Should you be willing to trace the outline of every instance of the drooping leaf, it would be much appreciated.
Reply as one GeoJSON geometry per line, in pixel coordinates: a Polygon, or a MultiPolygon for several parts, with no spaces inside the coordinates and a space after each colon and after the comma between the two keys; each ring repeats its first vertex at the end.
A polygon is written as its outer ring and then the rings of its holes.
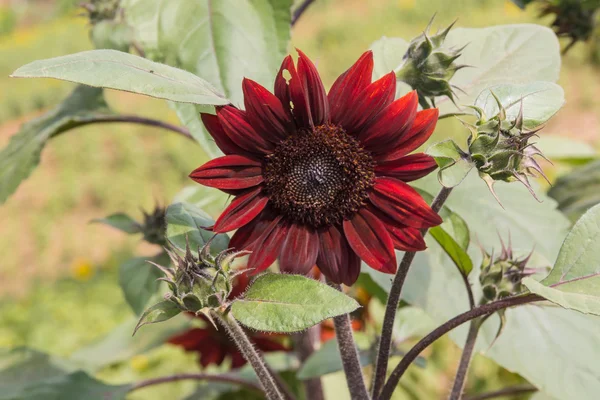
{"type": "Polygon", "coordinates": [[[465,276],[469,275],[473,268],[473,264],[465,249],[463,249],[442,227],[438,226],[429,230],[429,232],[451,259],[460,272],[465,276]]]}
{"type": "Polygon", "coordinates": [[[143,326],[148,324],[152,324],[160,322],[166,321],[181,313],[181,309],[173,302],[168,300],[164,300],[148,308],[141,316],[138,322],[133,331],[133,335],[143,326]]]}
{"type": "MultiPolygon", "coordinates": [[[[191,204],[182,202],[172,204],[168,207],[166,212],[167,230],[167,237],[169,241],[181,249],[186,249],[186,236],[192,250],[195,251],[200,247],[204,246],[215,234],[202,228],[211,227],[215,222],[203,210],[191,204]]],[[[211,241],[211,252],[216,253],[227,249],[229,241],[228,235],[223,234],[219,234],[211,241]]]]}
{"type": "Polygon", "coordinates": [[[554,267],[546,278],[539,282],[530,277],[523,280],[523,284],[531,291],[563,307],[590,314],[600,315],[600,245],[600,204],[591,209],[580,218],[564,241],[554,267]]]}
{"type": "Polygon", "coordinates": [[[434,158],[439,167],[438,176],[440,183],[446,187],[450,188],[460,184],[474,166],[469,155],[461,150],[453,140],[448,140],[434,144],[426,152],[434,158]]]}
{"type": "Polygon", "coordinates": [[[557,201],[561,210],[572,220],[577,220],[587,210],[600,202],[600,159],[577,168],[571,172],[559,178],[547,194],[557,201]]]}
{"type": "Polygon", "coordinates": [[[152,349],[164,344],[167,339],[180,332],[182,332],[189,328],[190,324],[190,319],[181,317],[173,318],[160,324],[153,326],[152,329],[143,329],[137,332],[134,338],[131,334],[137,323],[137,318],[133,317],[118,325],[107,334],[99,338],[91,344],[76,351],[69,359],[87,371],[93,372],[117,363],[125,361],[130,359],[136,355],[144,353],[152,349]]]}
{"type": "Polygon", "coordinates": [[[158,291],[160,281],[156,280],[164,275],[158,268],[148,262],[150,261],[163,266],[168,266],[170,261],[166,253],[163,252],[158,255],[153,257],[141,257],[133,258],[120,265],[119,270],[119,282],[125,298],[128,303],[136,315],[140,315],[144,310],[150,299],[158,291]]]}
{"type": "Polygon", "coordinates": [[[107,88],[131,92],[178,102],[208,105],[222,105],[230,103],[228,99],[210,83],[192,73],[131,54],[113,50],[104,49],[100,50],[91,50],[64,56],[43,60],[37,60],[18,69],[10,76],[24,78],[52,78],[69,81],[95,87],[107,88]]]}
{"type": "Polygon", "coordinates": [[[269,332],[297,332],[308,328],[328,318],[351,312],[360,307],[354,299],[320,282],[303,276],[266,273],[256,278],[242,298],[234,301],[231,308],[232,315],[240,322],[251,329],[269,332]]]}
{"type": "Polygon", "coordinates": [[[90,222],[106,224],[124,232],[129,234],[133,234],[140,233],[142,229],[141,225],[131,217],[124,213],[116,213],[100,219],[95,219],[90,222]]]}
{"type": "Polygon", "coordinates": [[[39,162],[42,149],[50,138],[70,129],[80,126],[95,120],[112,114],[105,101],[101,89],[79,86],[57,107],[42,116],[23,124],[20,131],[13,136],[7,146],[0,153],[0,203],[4,202],[16,189],[22,181],[28,177],[39,162]]]}
{"type": "Polygon", "coordinates": [[[491,86],[481,92],[475,101],[474,105],[482,109],[488,118],[492,117],[498,114],[499,110],[497,102],[492,93],[496,96],[505,109],[507,118],[512,121],[516,119],[520,113],[521,105],[523,110],[523,126],[528,129],[533,129],[547,122],[565,103],[563,89],[558,85],[554,83],[545,81],[537,81],[532,83],[520,84],[504,84],[491,86]]]}

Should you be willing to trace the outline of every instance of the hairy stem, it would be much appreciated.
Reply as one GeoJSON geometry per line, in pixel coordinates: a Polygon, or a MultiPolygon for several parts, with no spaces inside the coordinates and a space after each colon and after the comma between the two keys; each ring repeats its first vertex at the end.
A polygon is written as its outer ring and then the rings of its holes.
{"type": "Polygon", "coordinates": [[[465,397],[465,400],[485,400],[499,397],[531,393],[537,392],[538,389],[533,386],[528,384],[523,384],[525,385],[520,385],[504,388],[496,391],[479,394],[465,397]]]}
{"type": "Polygon", "coordinates": [[[413,361],[418,357],[421,352],[438,339],[456,327],[461,325],[476,318],[484,316],[506,308],[534,302],[546,300],[542,297],[535,294],[525,294],[506,298],[489,303],[476,307],[449,320],[431,332],[417,343],[406,354],[392,372],[381,393],[378,400],[389,400],[393,394],[394,390],[403,374],[413,361]]]}
{"type": "MultiPolygon", "coordinates": [[[[410,267],[417,252],[406,252],[401,261],[391,287],[387,302],[386,307],[381,336],[379,343],[372,388],[372,394],[375,399],[377,397],[385,381],[390,354],[392,341],[393,327],[403,285],[410,267]]],[[[433,201],[431,207],[435,212],[439,211],[450,194],[453,189],[443,187],[433,201]]],[[[427,230],[425,229],[421,231],[424,236],[427,230]]]]}
{"type": "MultiPolygon", "coordinates": [[[[357,347],[354,340],[349,313],[334,317],[334,324],[338,346],[342,360],[344,370],[348,387],[353,400],[369,400],[370,398],[365,383],[360,363],[357,347]]],[[[330,283],[328,284],[341,292],[341,286],[337,284],[330,283]]]]}
{"type": "Polygon", "coordinates": [[[477,336],[482,322],[478,319],[473,319],[470,323],[469,331],[463,350],[455,378],[452,390],[448,400],[460,400],[461,397],[464,390],[469,367],[472,359],[472,354],[476,344],[477,336]]]}
{"type": "Polygon", "coordinates": [[[147,387],[156,385],[184,380],[201,380],[226,383],[229,383],[242,386],[262,393],[262,389],[254,383],[240,378],[223,374],[192,373],[188,374],[178,374],[149,379],[138,382],[131,387],[130,391],[133,391],[147,387]]]}
{"type": "Polygon", "coordinates": [[[295,10],[292,16],[291,22],[291,26],[294,26],[298,20],[301,16],[306,10],[314,1],[315,0],[304,0],[295,10]]]}
{"type": "Polygon", "coordinates": [[[242,328],[230,313],[222,313],[213,311],[214,314],[236,344],[244,357],[251,365],[255,372],[268,400],[285,400],[274,378],[270,372],[261,356],[250,341],[242,328]]]}
{"type": "MultiPolygon", "coordinates": [[[[296,334],[293,337],[297,351],[298,357],[303,364],[317,348],[320,341],[320,325],[315,325],[304,332],[296,334]]],[[[312,400],[325,400],[322,383],[319,377],[303,381],[304,389],[305,387],[306,397],[312,400]]]]}

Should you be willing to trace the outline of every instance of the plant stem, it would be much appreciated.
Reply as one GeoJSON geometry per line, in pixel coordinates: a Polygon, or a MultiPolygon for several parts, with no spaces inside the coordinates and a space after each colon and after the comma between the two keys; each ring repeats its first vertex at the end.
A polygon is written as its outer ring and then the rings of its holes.
{"type": "MultiPolygon", "coordinates": [[[[365,383],[359,359],[358,351],[354,339],[349,314],[344,314],[333,318],[336,336],[345,374],[347,383],[352,400],[369,400],[370,398],[365,383]]],[[[330,286],[335,288],[341,292],[341,285],[328,282],[330,286]]]]}
{"type": "Polygon", "coordinates": [[[455,378],[452,390],[448,400],[460,400],[461,397],[464,390],[469,367],[472,359],[472,354],[476,343],[478,332],[482,322],[478,319],[473,319],[470,323],[469,331],[467,337],[463,350],[455,378]]]}
{"type": "Polygon", "coordinates": [[[509,387],[491,392],[484,393],[466,397],[465,400],[485,400],[503,396],[507,396],[514,395],[532,393],[537,392],[537,388],[533,386],[528,384],[520,385],[509,387]]]}
{"type": "Polygon", "coordinates": [[[274,371],[272,369],[266,362],[265,365],[267,369],[273,378],[278,387],[284,396],[285,400],[296,400],[295,396],[290,389],[287,384],[281,377],[281,376],[274,371]]]}
{"type": "MultiPolygon", "coordinates": [[[[372,388],[372,394],[375,399],[377,397],[385,381],[390,353],[394,323],[403,285],[410,267],[417,252],[406,252],[403,257],[399,265],[398,270],[394,278],[387,301],[381,336],[379,343],[372,388]]],[[[439,211],[450,194],[453,189],[443,187],[433,201],[431,207],[435,212],[439,211]]],[[[423,229],[422,233],[424,236],[427,230],[423,229]]]]}
{"type": "Polygon", "coordinates": [[[214,314],[236,344],[244,357],[250,364],[254,370],[263,389],[268,400],[285,400],[273,377],[260,354],[258,353],[242,328],[230,313],[224,313],[213,311],[214,314]]]}
{"type": "Polygon", "coordinates": [[[138,382],[131,387],[130,391],[134,391],[142,388],[165,383],[175,382],[183,380],[202,380],[227,383],[243,386],[261,393],[263,392],[259,386],[252,382],[232,376],[216,374],[199,373],[189,374],[178,374],[150,379],[138,382]]]}
{"type": "Polygon", "coordinates": [[[485,316],[506,308],[534,302],[546,300],[542,297],[535,294],[525,294],[506,298],[482,305],[465,312],[449,320],[431,332],[417,343],[406,354],[392,372],[381,393],[378,400],[390,400],[394,390],[403,374],[413,361],[418,357],[421,352],[438,339],[456,327],[464,323],[479,317],[485,316]]]}
{"type": "MultiPolygon", "coordinates": [[[[315,350],[319,344],[320,340],[320,325],[316,325],[303,332],[294,335],[295,349],[296,347],[299,360],[303,363],[306,361],[315,350]]],[[[303,382],[306,394],[306,398],[313,400],[325,400],[322,383],[320,378],[307,379],[303,382]]]]}
{"type": "Polygon", "coordinates": [[[298,20],[301,16],[306,10],[314,1],[315,0],[304,0],[304,2],[297,7],[294,12],[292,16],[291,22],[291,26],[294,26],[298,20]]]}

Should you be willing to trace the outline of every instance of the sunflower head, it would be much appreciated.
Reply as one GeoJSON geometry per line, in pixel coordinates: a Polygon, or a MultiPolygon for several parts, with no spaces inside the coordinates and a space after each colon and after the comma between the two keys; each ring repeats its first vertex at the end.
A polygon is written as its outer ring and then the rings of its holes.
{"type": "Polygon", "coordinates": [[[449,48],[444,46],[444,42],[454,23],[439,33],[430,36],[428,32],[433,22],[433,18],[423,33],[412,40],[406,53],[402,64],[396,72],[398,78],[411,86],[418,93],[420,103],[427,109],[430,101],[433,105],[435,97],[446,96],[454,101],[455,93],[453,87],[449,82],[457,71],[467,66],[455,63],[464,48],[449,48]]]}
{"type": "Polygon", "coordinates": [[[476,112],[479,118],[473,125],[464,123],[472,133],[468,139],[469,153],[472,160],[479,172],[480,177],[485,181],[494,195],[493,185],[495,181],[503,181],[507,182],[518,181],[524,184],[536,199],[537,198],[527,178],[541,176],[546,178],[540,166],[534,157],[538,156],[543,157],[542,153],[529,141],[541,127],[534,130],[525,130],[523,123],[523,112],[522,107],[515,119],[508,119],[505,109],[498,98],[492,93],[497,103],[499,111],[497,115],[487,118],[483,110],[477,107],[472,107],[476,112]]]}

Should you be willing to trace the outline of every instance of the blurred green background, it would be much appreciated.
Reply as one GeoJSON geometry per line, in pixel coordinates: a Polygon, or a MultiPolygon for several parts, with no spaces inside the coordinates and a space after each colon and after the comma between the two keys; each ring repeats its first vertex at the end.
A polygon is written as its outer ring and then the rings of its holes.
{"type": "MultiPolygon", "coordinates": [[[[81,128],[51,141],[43,153],[40,167],[0,209],[0,347],[28,346],[65,357],[104,334],[131,315],[117,283],[117,266],[133,255],[151,255],[157,251],[152,246],[104,226],[87,223],[92,220],[121,210],[140,218],[140,208],[150,209],[158,202],[165,204],[188,182],[187,174],[204,160],[202,151],[176,135],[148,127],[114,124],[81,128]]],[[[531,22],[547,25],[549,21],[538,19],[535,7],[523,12],[507,0],[316,0],[292,31],[292,45],[302,49],[315,61],[327,86],[380,36],[398,36],[409,39],[419,34],[437,10],[436,26],[445,26],[459,17],[458,26],[478,27],[497,24],[531,22]]],[[[11,80],[8,75],[18,67],[33,60],[91,49],[86,18],[80,17],[75,0],[43,1],[20,1],[0,0],[0,146],[4,147],[20,125],[61,100],[73,88],[69,84],[52,80],[11,80]]],[[[600,127],[600,106],[596,94],[600,89],[600,71],[590,61],[590,47],[579,43],[564,59],[560,84],[565,88],[567,104],[545,129],[545,133],[571,137],[597,147],[600,127]]],[[[426,370],[412,368],[406,379],[404,399],[441,399],[447,394],[460,353],[448,339],[436,344],[426,356],[430,361],[426,370]]],[[[101,372],[100,376],[113,382],[122,382],[195,368],[194,358],[170,346],[163,347],[101,372]]],[[[150,116],[178,123],[177,118],[164,102],[128,94],[108,92],[109,103],[120,112],[150,116]]],[[[472,369],[471,388],[495,388],[520,381],[517,377],[478,357],[472,369]]],[[[193,388],[191,382],[169,387],[157,387],[153,395],[143,391],[134,398],[162,398],[160,394],[175,396],[193,388]]],[[[440,123],[438,133],[460,135],[457,121],[446,120],[440,123]]]]}

